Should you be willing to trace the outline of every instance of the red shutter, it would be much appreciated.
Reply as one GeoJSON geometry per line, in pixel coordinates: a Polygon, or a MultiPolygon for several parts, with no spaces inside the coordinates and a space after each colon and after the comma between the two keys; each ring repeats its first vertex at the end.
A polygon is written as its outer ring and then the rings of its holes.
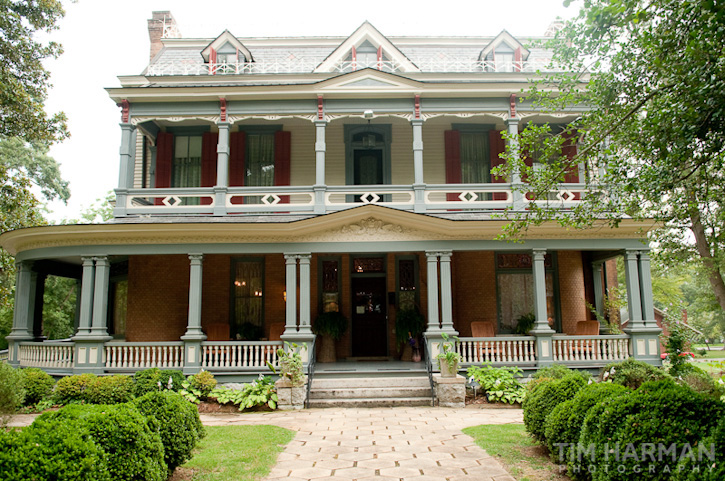
{"type": "Polygon", "coordinates": [[[377,68],[378,70],[382,70],[383,62],[383,54],[382,47],[381,45],[378,49],[377,54],[377,68]]]}
{"type": "Polygon", "coordinates": [[[213,48],[211,48],[209,59],[209,70],[211,75],[214,75],[216,71],[217,55],[217,51],[213,48]]]}
{"type": "MultiPolygon", "coordinates": [[[[246,135],[246,132],[232,132],[230,135],[230,147],[229,170],[229,187],[244,186],[245,174],[246,135]]],[[[242,197],[234,197],[230,200],[232,204],[243,204],[242,197]]]]}
{"type": "Polygon", "coordinates": [[[357,62],[356,53],[356,49],[353,45],[351,52],[352,62],[352,69],[353,71],[357,70],[357,62]]]}
{"type": "MultiPolygon", "coordinates": [[[[569,132],[565,134],[565,140],[562,146],[562,155],[566,156],[569,160],[573,159],[577,154],[576,137],[576,132],[569,132]]],[[[567,171],[565,175],[565,183],[580,183],[578,165],[574,164],[567,171]]],[[[574,193],[574,200],[580,200],[581,198],[580,193],[574,193]]]]}
{"type": "MultiPolygon", "coordinates": [[[[158,132],[156,140],[156,144],[157,150],[156,155],[155,188],[166,188],[171,187],[171,179],[174,135],[164,132],[158,132]]],[[[157,205],[162,205],[162,198],[156,198],[154,202],[157,205]]]]}
{"type": "MultiPolygon", "coordinates": [[[[504,154],[506,145],[504,139],[502,136],[502,131],[491,130],[489,133],[489,142],[490,162],[491,168],[504,164],[504,159],[500,158],[500,154],[504,154]]],[[[491,181],[494,183],[505,183],[507,179],[502,177],[497,177],[491,174],[491,181]]],[[[505,193],[493,193],[493,200],[506,200],[507,197],[505,193]]]]}
{"type": "MultiPolygon", "coordinates": [[[[200,187],[212,187],[216,185],[217,167],[217,153],[218,133],[205,132],[202,136],[201,178],[200,187]]],[[[211,199],[206,197],[201,199],[201,205],[211,205],[211,199]]]]}
{"type": "MultiPolygon", "coordinates": [[[[444,132],[445,148],[445,161],[446,183],[451,184],[461,183],[462,179],[462,175],[460,153],[460,135],[458,131],[454,130],[449,130],[444,132]]],[[[446,196],[448,201],[459,201],[458,193],[448,193],[446,196]]]]}
{"type": "Polygon", "coordinates": [[[516,48],[514,56],[514,71],[519,72],[522,70],[522,50],[520,46],[516,48]]]}
{"type": "MultiPolygon", "coordinates": [[[[290,186],[291,170],[291,133],[288,131],[277,131],[275,134],[275,157],[274,176],[275,185],[280,186],[290,186]]],[[[281,203],[290,203],[290,196],[281,196],[281,203]]]]}

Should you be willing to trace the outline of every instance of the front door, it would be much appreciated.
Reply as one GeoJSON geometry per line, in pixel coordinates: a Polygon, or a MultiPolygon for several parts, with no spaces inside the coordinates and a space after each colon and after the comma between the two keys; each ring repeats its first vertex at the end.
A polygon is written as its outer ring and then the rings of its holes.
{"type": "Polygon", "coordinates": [[[387,315],[386,290],[386,279],[383,275],[374,277],[352,277],[352,357],[374,357],[387,356],[387,315]]]}

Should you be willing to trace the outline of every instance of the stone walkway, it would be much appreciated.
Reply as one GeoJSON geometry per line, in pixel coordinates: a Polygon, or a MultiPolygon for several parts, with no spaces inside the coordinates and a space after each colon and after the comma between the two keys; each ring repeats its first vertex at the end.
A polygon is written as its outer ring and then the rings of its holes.
{"type": "Polygon", "coordinates": [[[315,409],[292,412],[274,412],[245,414],[201,415],[204,425],[269,424],[295,430],[297,434],[280,455],[267,481],[292,481],[328,478],[343,480],[412,480],[417,481],[440,480],[514,481],[497,460],[491,457],[468,436],[461,432],[461,428],[483,424],[509,424],[522,422],[522,411],[517,409],[461,409],[419,407],[315,409]]]}

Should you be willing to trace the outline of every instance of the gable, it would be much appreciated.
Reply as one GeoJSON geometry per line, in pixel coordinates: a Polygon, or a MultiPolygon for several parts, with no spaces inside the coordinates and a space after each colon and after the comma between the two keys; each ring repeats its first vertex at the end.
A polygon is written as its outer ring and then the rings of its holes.
{"type": "Polygon", "coordinates": [[[530,51],[523,46],[523,44],[505,30],[503,30],[486,46],[482,50],[479,56],[479,60],[482,61],[495,56],[495,52],[509,53],[513,54],[517,53],[521,60],[525,60],[528,58],[530,51]]]}
{"type": "Polygon", "coordinates": [[[320,73],[339,71],[356,71],[359,63],[361,68],[376,67],[381,70],[408,72],[415,72],[419,71],[417,66],[391,42],[374,27],[366,20],[361,26],[335,49],[313,72],[320,73]],[[358,50],[365,57],[365,61],[358,62],[357,57],[358,50]],[[375,50],[376,55],[372,56],[371,49],[375,50]],[[372,57],[373,61],[368,60],[372,57]]]}
{"type": "Polygon", "coordinates": [[[416,91],[420,90],[420,86],[419,82],[388,73],[369,68],[340,75],[333,78],[322,81],[317,84],[317,88],[322,91],[351,91],[378,90],[408,92],[412,90],[416,91]]]}
{"type": "Polygon", "coordinates": [[[243,54],[247,62],[253,62],[254,60],[250,51],[232,34],[227,29],[201,51],[201,54],[205,62],[209,62],[214,63],[215,58],[217,53],[222,53],[226,54],[239,53],[243,54]]]}

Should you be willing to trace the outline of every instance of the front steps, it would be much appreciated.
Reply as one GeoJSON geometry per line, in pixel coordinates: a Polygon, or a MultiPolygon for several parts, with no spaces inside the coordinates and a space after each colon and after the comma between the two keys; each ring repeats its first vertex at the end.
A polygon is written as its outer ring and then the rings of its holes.
{"type": "Polygon", "coordinates": [[[328,371],[316,372],[313,378],[310,392],[309,407],[323,408],[328,407],[381,407],[404,406],[430,406],[432,395],[428,376],[426,371],[405,370],[396,372],[390,371],[359,371],[345,374],[341,372],[328,371]]]}

